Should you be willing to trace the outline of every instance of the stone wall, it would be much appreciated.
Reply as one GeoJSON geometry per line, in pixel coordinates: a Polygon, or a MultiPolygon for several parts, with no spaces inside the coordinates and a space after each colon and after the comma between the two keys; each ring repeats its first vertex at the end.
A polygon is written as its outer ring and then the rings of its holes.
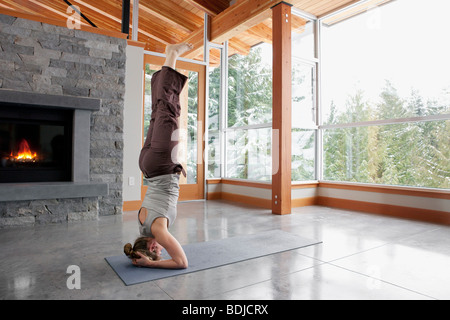
{"type": "Polygon", "coordinates": [[[49,222],[95,218],[99,215],[122,214],[123,133],[123,118],[125,85],[126,39],[116,38],[8,16],[0,14],[0,88],[48,94],[77,96],[98,98],[102,101],[100,111],[93,113],[91,118],[90,163],[90,181],[109,183],[109,195],[104,197],[73,199],[54,199],[34,201],[8,202],[0,202],[0,220],[4,219],[1,225],[45,223],[49,222]]]}

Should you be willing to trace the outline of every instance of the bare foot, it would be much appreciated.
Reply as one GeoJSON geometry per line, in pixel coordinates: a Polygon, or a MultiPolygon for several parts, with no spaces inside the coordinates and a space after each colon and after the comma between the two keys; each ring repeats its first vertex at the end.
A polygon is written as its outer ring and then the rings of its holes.
{"type": "Polygon", "coordinates": [[[164,65],[169,67],[175,69],[176,63],[177,58],[184,53],[192,49],[193,47],[194,46],[188,43],[178,43],[180,44],[176,44],[168,45],[166,47],[166,59],[164,65]]]}
{"type": "Polygon", "coordinates": [[[175,44],[167,45],[165,50],[167,55],[173,54],[177,57],[188,51],[193,49],[193,45],[188,43],[177,43],[179,44],[175,44]]]}

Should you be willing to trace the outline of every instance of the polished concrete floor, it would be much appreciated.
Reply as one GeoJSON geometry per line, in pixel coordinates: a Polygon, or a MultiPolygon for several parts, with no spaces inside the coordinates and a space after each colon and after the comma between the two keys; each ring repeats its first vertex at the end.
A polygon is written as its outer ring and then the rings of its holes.
{"type": "Polygon", "coordinates": [[[184,244],[225,238],[244,234],[263,233],[268,230],[277,229],[324,241],[318,245],[170,278],[129,286],[125,286],[103,258],[107,256],[121,254],[124,243],[133,241],[138,234],[136,212],[128,212],[121,216],[102,217],[97,221],[76,222],[43,226],[0,229],[0,299],[252,299],[450,299],[450,227],[348,211],[316,206],[296,208],[291,215],[283,216],[272,215],[269,210],[218,200],[179,203],[177,220],[171,232],[184,244]],[[79,273],[68,273],[67,268],[72,265],[79,266],[80,289],[69,289],[67,284],[74,284],[73,277],[79,273]]]}

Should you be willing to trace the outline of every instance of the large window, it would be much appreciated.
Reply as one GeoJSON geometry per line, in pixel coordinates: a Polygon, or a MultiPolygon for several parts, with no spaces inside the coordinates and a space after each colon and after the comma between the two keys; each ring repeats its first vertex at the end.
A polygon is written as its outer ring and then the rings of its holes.
{"type": "Polygon", "coordinates": [[[450,188],[450,71],[450,48],[448,44],[450,25],[447,15],[450,9],[449,0],[397,0],[384,2],[383,6],[363,8],[364,3],[321,20],[321,112],[323,139],[323,179],[328,180],[440,188],[450,188]]]}
{"type": "MultiPolygon", "coordinates": [[[[322,180],[437,188],[450,188],[450,71],[450,47],[447,43],[450,27],[447,15],[450,10],[450,2],[446,0],[373,0],[361,1],[318,20],[293,8],[292,35],[292,181],[322,180]]],[[[232,55],[225,65],[227,78],[223,77],[224,71],[217,65],[210,69],[208,159],[209,177],[223,177],[261,181],[270,181],[272,164],[272,47],[268,44],[261,44],[252,48],[248,55],[232,55]]]]}

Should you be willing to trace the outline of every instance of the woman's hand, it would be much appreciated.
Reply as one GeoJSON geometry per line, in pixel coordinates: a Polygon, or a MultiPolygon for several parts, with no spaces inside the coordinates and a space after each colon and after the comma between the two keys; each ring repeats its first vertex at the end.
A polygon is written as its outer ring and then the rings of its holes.
{"type": "Polygon", "coordinates": [[[138,259],[132,259],[132,261],[133,265],[141,267],[150,267],[152,260],[148,257],[139,252],[135,252],[141,257],[138,259]]]}

